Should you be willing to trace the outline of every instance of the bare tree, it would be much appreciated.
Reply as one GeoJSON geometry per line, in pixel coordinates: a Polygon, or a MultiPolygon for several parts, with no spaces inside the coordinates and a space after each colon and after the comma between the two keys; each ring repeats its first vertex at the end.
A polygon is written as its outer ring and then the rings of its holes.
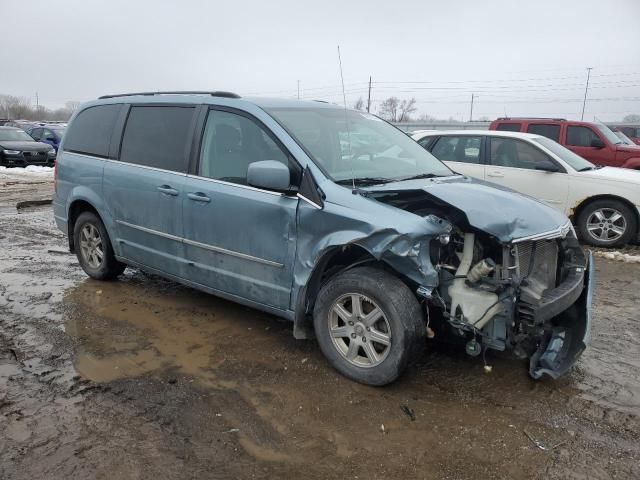
{"type": "Polygon", "coordinates": [[[364,111],[365,109],[365,103],[363,98],[361,97],[359,97],[357,101],[354,104],[353,108],[360,111],[364,111]]]}
{"type": "Polygon", "coordinates": [[[409,100],[403,100],[400,104],[399,111],[400,109],[400,115],[397,121],[400,122],[406,122],[411,121],[410,115],[416,111],[417,107],[415,106],[416,102],[416,98],[412,98],[409,100]]]}
{"type": "Polygon", "coordinates": [[[34,107],[28,98],[8,95],[0,95],[0,118],[16,119],[35,120],[45,121],[50,120],[68,120],[73,113],[79,108],[81,102],[75,101],[69,101],[65,103],[65,107],[53,110],[48,109],[41,105],[34,107]]]}
{"type": "Polygon", "coordinates": [[[401,100],[396,97],[390,97],[382,102],[380,105],[379,112],[382,117],[391,122],[406,122],[411,121],[410,115],[417,110],[415,98],[401,100]]]}
{"type": "Polygon", "coordinates": [[[623,122],[634,123],[640,123],[640,114],[628,114],[630,115],[626,115],[623,119],[623,122]]]}
{"type": "Polygon", "coordinates": [[[379,111],[380,116],[389,121],[393,122],[397,122],[398,113],[398,109],[400,104],[400,100],[396,97],[389,97],[380,104],[379,111]]]}

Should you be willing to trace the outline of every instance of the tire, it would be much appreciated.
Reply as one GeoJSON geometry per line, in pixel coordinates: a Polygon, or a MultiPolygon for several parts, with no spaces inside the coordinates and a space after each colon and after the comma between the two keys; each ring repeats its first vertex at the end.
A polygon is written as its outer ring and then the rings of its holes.
{"type": "Polygon", "coordinates": [[[402,373],[409,363],[417,359],[426,344],[426,329],[421,308],[416,298],[408,287],[396,277],[381,269],[369,267],[357,267],[332,277],[321,289],[317,297],[314,310],[314,327],[317,340],[323,353],[333,367],[343,375],[357,382],[369,385],[380,386],[393,382],[402,373]],[[361,306],[352,326],[347,318],[354,318],[353,304],[361,306]],[[383,316],[374,321],[378,314],[376,307],[383,316]]]}
{"type": "Polygon", "coordinates": [[[77,257],[80,264],[85,273],[92,278],[99,280],[112,280],[118,277],[125,270],[126,265],[116,260],[114,254],[110,239],[102,221],[97,215],[92,212],[82,212],[76,220],[74,227],[74,244],[77,257]],[[83,245],[89,243],[88,248],[83,248],[83,245]],[[98,247],[102,254],[102,256],[98,255],[98,247]],[[89,238],[89,242],[85,240],[89,238]],[[89,252],[93,252],[92,256],[89,252]]]}
{"type": "Polygon", "coordinates": [[[623,203],[617,200],[602,199],[591,202],[582,209],[577,219],[577,226],[581,239],[590,245],[598,247],[616,247],[626,245],[635,239],[638,227],[637,218],[633,211],[623,203]]]}

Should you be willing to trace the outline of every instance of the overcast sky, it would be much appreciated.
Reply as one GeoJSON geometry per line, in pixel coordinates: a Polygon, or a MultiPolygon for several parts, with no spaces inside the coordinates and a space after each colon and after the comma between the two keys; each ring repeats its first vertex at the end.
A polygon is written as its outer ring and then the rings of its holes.
{"type": "Polygon", "coordinates": [[[276,1],[122,0],[0,0],[2,42],[0,46],[0,93],[28,97],[50,107],[62,106],[66,100],[85,101],[107,93],[169,89],[225,89],[245,95],[297,96],[299,80],[302,97],[341,102],[337,44],[341,49],[348,104],[367,94],[369,75],[373,78],[372,99],[374,112],[379,102],[390,95],[417,100],[420,113],[468,120],[471,94],[476,92],[474,118],[508,115],[553,115],[579,119],[587,67],[593,67],[585,119],[617,120],[629,113],[640,113],[640,0],[433,1],[367,0],[276,1]]]}

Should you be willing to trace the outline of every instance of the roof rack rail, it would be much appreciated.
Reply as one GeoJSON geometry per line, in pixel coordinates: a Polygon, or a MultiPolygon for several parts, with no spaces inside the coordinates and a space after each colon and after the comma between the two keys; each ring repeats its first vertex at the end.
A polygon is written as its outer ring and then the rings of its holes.
{"type": "Polygon", "coordinates": [[[544,120],[563,121],[568,121],[564,118],[540,117],[500,117],[496,119],[499,120],[544,120]]]}
{"type": "Polygon", "coordinates": [[[155,92],[140,92],[106,95],[100,96],[99,99],[105,99],[122,97],[131,96],[144,96],[167,95],[187,95],[191,94],[208,95],[216,97],[235,98],[242,98],[237,94],[232,92],[220,91],[157,91],[155,92]]]}

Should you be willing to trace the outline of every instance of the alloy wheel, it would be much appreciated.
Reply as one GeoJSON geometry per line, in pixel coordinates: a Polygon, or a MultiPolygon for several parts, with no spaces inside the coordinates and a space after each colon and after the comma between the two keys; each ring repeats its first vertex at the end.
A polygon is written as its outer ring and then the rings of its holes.
{"type": "Polygon", "coordinates": [[[349,293],[338,298],[333,304],[328,314],[329,332],[333,343],[338,352],[351,364],[361,367],[374,367],[383,362],[391,350],[391,330],[390,325],[384,313],[376,303],[364,295],[355,293],[349,293]]]}
{"type": "Polygon", "coordinates": [[[601,208],[596,210],[588,217],[586,226],[588,232],[595,240],[607,242],[614,242],[624,235],[627,228],[627,222],[622,213],[614,208],[601,208]]]}
{"type": "Polygon", "coordinates": [[[86,263],[93,269],[98,269],[101,265],[104,259],[103,241],[98,228],[91,223],[86,223],[82,228],[80,235],[80,248],[82,256],[86,263]]]}

